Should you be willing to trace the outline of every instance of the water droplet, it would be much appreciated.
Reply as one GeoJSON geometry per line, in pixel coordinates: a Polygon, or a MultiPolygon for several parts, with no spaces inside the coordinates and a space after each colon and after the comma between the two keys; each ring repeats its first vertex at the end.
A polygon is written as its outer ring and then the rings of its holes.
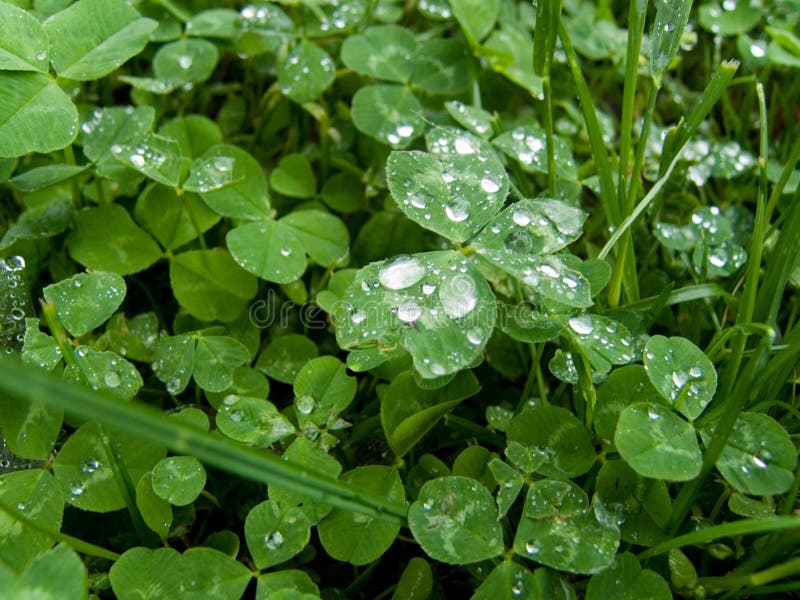
{"type": "Polygon", "coordinates": [[[398,136],[402,138],[408,138],[412,136],[414,132],[414,126],[406,124],[402,124],[397,127],[396,131],[398,136]]]}
{"type": "Polygon", "coordinates": [[[500,184],[492,179],[484,176],[480,183],[482,190],[487,193],[494,193],[500,190],[500,184]]]}
{"type": "Polygon", "coordinates": [[[5,259],[4,264],[6,270],[13,271],[19,271],[25,268],[25,261],[23,257],[19,256],[12,256],[5,259]]]}
{"type": "Polygon", "coordinates": [[[283,545],[284,541],[284,537],[280,531],[275,531],[271,533],[264,536],[264,544],[266,549],[270,550],[274,550],[278,548],[283,545]]]}
{"type": "Polygon", "coordinates": [[[574,331],[580,335],[590,335],[594,330],[594,326],[591,317],[585,315],[576,317],[569,320],[569,325],[574,331]]]}
{"type": "Polygon", "coordinates": [[[427,282],[423,284],[422,288],[423,294],[427,295],[428,296],[432,294],[436,289],[436,285],[432,283],[428,282],[427,282]]]}
{"type": "Polygon", "coordinates": [[[100,467],[100,463],[93,457],[87,457],[82,464],[81,470],[85,473],[89,474],[93,473],[100,467]]]}
{"type": "Polygon", "coordinates": [[[686,372],[682,371],[673,371],[671,377],[673,384],[679,389],[683,387],[688,381],[688,377],[686,372]]]}
{"type": "Polygon", "coordinates": [[[508,234],[505,238],[503,243],[506,251],[512,254],[521,254],[528,253],[533,246],[533,238],[530,232],[526,230],[517,230],[508,234]]]}
{"type": "Polygon", "coordinates": [[[404,289],[418,282],[425,274],[425,268],[419,260],[411,256],[401,255],[388,260],[384,263],[379,272],[379,279],[381,284],[390,290],[397,290],[404,289]]]}
{"type": "Polygon", "coordinates": [[[689,375],[694,378],[698,378],[702,376],[702,370],[699,366],[695,366],[689,369],[689,375]]]}
{"type": "Polygon", "coordinates": [[[21,321],[25,316],[24,311],[18,307],[13,307],[9,313],[11,318],[16,321],[21,321]]]}
{"type": "Polygon", "coordinates": [[[767,463],[759,457],[757,456],[753,456],[752,459],[753,463],[760,468],[767,468],[767,463]]]}
{"type": "Polygon", "coordinates": [[[292,249],[287,247],[280,249],[280,254],[285,257],[289,257],[292,253],[292,249]]]}
{"type": "Polygon", "coordinates": [[[440,287],[439,292],[439,298],[446,314],[453,318],[460,318],[471,312],[477,304],[477,300],[476,285],[472,277],[466,274],[459,274],[444,281],[440,287]]]}
{"type": "Polygon", "coordinates": [[[445,204],[445,213],[448,219],[454,222],[461,222],[467,219],[469,215],[469,203],[462,197],[455,197],[445,204]]]}
{"type": "Polygon", "coordinates": [[[413,303],[407,303],[397,307],[397,315],[399,320],[406,323],[413,323],[421,316],[422,312],[420,307],[413,303]]]}
{"type": "Polygon", "coordinates": [[[303,395],[296,399],[296,409],[301,413],[305,415],[310,414],[313,410],[316,404],[315,400],[312,396],[308,395],[303,395]]]}
{"type": "Polygon", "coordinates": [[[357,325],[364,321],[367,315],[366,315],[365,311],[359,309],[351,314],[351,320],[354,325],[357,325]]]}
{"type": "Polygon", "coordinates": [[[166,383],[166,390],[169,394],[173,394],[177,393],[180,389],[181,385],[181,381],[177,378],[169,378],[166,383]]]}
{"type": "Polygon", "coordinates": [[[538,553],[540,550],[539,546],[535,543],[531,541],[532,542],[527,542],[525,546],[526,553],[530,555],[534,555],[538,553]]]}
{"type": "Polygon", "coordinates": [[[765,46],[761,43],[753,43],[750,47],[750,53],[756,58],[762,58],[766,56],[767,51],[765,46]]]}
{"type": "Polygon", "coordinates": [[[107,371],[104,375],[104,384],[110,388],[114,388],[118,387],[121,383],[121,377],[119,373],[115,371],[107,371]]]}
{"type": "Polygon", "coordinates": [[[419,193],[416,193],[411,196],[410,201],[411,205],[419,209],[425,209],[427,205],[426,197],[424,195],[419,193]]]}
{"type": "Polygon", "coordinates": [[[467,334],[467,338],[470,343],[474,345],[478,345],[482,343],[483,339],[483,333],[480,329],[476,329],[470,330],[467,334]]]}
{"type": "Polygon", "coordinates": [[[513,219],[516,224],[523,227],[529,225],[531,221],[531,217],[529,213],[523,209],[518,209],[513,211],[513,219]]]}
{"type": "Polygon", "coordinates": [[[83,482],[75,481],[69,484],[69,490],[71,495],[76,497],[81,495],[85,491],[85,487],[83,482]]]}
{"type": "Polygon", "coordinates": [[[467,138],[462,136],[463,137],[457,137],[454,143],[455,150],[458,154],[463,155],[476,153],[476,149],[474,144],[467,138]]]}

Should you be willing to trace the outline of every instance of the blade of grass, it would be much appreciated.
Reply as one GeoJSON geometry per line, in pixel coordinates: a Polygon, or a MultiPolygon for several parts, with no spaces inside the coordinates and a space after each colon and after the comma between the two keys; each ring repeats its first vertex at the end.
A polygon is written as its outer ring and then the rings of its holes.
{"type": "Polygon", "coordinates": [[[575,84],[578,96],[580,101],[592,151],[600,182],[601,194],[600,198],[607,222],[613,226],[620,222],[619,208],[615,198],[615,188],[611,166],[608,158],[606,145],[603,139],[597,115],[594,106],[591,92],[583,75],[578,58],[567,31],[562,23],[559,23],[559,34],[575,84]]]}
{"type": "MultiPolygon", "coordinates": [[[[759,360],[772,341],[763,339],[745,368],[741,369],[748,336],[738,330],[733,340],[730,356],[721,379],[722,385],[717,397],[721,400],[717,406],[725,408],[704,455],[700,474],[681,488],[673,509],[670,531],[676,531],[688,513],[693,502],[722,452],[741,412],[745,407],[757,373],[761,367],[759,360]]],[[[760,160],[761,172],[753,233],[750,246],[750,254],[743,292],[736,318],[736,325],[744,325],[752,322],[758,288],[762,250],[766,228],[766,171],[768,140],[766,102],[762,84],[757,84],[760,120],[760,160]]]]}
{"type": "Polygon", "coordinates": [[[728,60],[720,63],[703,92],[699,100],[694,106],[686,119],[668,131],[663,146],[659,174],[662,175],[675,156],[694,135],[731,82],[740,65],[739,61],[733,60],[728,60]]]}
{"type": "Polygon", "coordinates": [[[724,90],[738,68],[739,63],[735,61],[722,62],[714,76],[704,90],[700,99],[691,112],[689,118],[678,126],[672,129],[665,142],[664,149],[662,153],[662,166],[659,178],[645,196],[614,232],[598,256],[604,259],[623,235],[629,229],[642,213],[657,197],[679,161],[681,151],[703,121],[724,90]],[[664,151],[670,158],[664,167],[666,157],[664,151]]]}
{"type": "Polygon", "coordinates": [[[193,455],[207,464],[238,476],[267,484],[274,484],[345,510],[369,515],[389,523],[401,524],[405,522],[405,506],[388,505],[340,482],[286,462],[274,454],[241,446],[174,421],[167,421],[160,411],[135,402],[125,404],[67,381],[44,373],[40,370],[3,357],[0,361],[0,393],[21,399],[37,401],[50,409],[60,409],[77,418],[93,420],[112,429],[167,447],[175,453],[193,455]]]}
{"type": "MultiPolygon", "coordinates": [[[[607,223],[613,227],[617,227],[621,219],[612,169],[608,157],[606,145],[603,139],[591,92],[583,75],[577,55],[564,25],[559,24],[559,34],[572,73],[582,110],[592,152],[600,182],[601,193],[600,198],[607,223]]],[[[638,300],[638,279],[636,274],[632,248],[628,254],[629,258],[622,262],[624,270],[623,276],[626,289],[629,295],[628,300],[633,301],[638,300]]]]}
{"type": "Polygon", "coordinates": [[[555,196],[557,179],[555,156],[553,113],[553,101],[551,85],[551,66],[557,38],[562,6],[561,0],[542,0],[538,6],[534,39],[533,62],[535,75],[542,78],[543,84],[548,170],[548,185],[550,194],[555,196]]]}
{"type": "Polygon", "coordinates": [[[733,589],[762,586],[800,573],[800,558],[794,558],[785,562],[755,573],[735,576],[727,575],[720,577],[703,577],[698,579],[698,584],[708,589],[733,589]]]}
{"type": "Polygon", "coordinates": [[[647,0],[630,2],[628,22],[628,33],[625,77],[623,91],[623,96],[620,131],[620,145],[617,188],[620,213],[624,214],[626,182],[627,183],[631,144],[639,60],[648,4],[647,0]]]}
{"type": "Polygon", "coordinates": [[[675,537],[659,543],[638,554],[638,558],[643,561],[678,548],[705,543],[719,538],[766,533],[794,529],[800,527],[800,519],[788,516],[779,516],[755,519],[745,519],[712,526],[675,537]]]}
{"type": "Polygon", "coordinates": [[[15,510],[0,500],[0,511],[30,529],[41,533],[51,538],[55,541],[65,543],[77,551],[85,555],[115,561],[121,556],[117,553],[61,532],[49,529],[38,522],[15,510]]]}
{"type": "MultiPolygon", "coordinates": [[[[717,284],[713,283],[700,284],[687,286],[673,291],[668,295],[665,305],[670,306],[698,300],[721,298],[730,306],[736,305],[735,299],[729,292],[717,284]]],[[[652,309],[659,301],[660,296],[655,296],[622,306],[626,309],[641,310],[652,309]]]]}
{"type": "MultiPolygon", "coordinates": [[[[758,296],[755,304],[754,317],[767,323],[776,323],[780,305],[793,268],[800,253],[800,245],[797,241],[800,237],[800,190],[794,196],[787,210],[787,214],[774,249],[771,254],[765,270],[763,283],[758,292],[758,296]]],[[[800,148],[800,143],[795,147],[800,148]]]]}

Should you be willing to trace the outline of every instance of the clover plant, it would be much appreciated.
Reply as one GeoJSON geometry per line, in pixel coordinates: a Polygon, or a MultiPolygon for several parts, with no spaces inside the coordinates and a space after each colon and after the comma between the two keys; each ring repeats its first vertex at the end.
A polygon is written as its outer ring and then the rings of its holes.
{"type": "Polygon", "coordinates": [[[797,1],[585,0],[265,0],[246,4],[195,0],[0,0],[0,596],[11,598],[318,598],[630,599],[789,597],[800,589],[797,501],[800,236],[797,1]]]}

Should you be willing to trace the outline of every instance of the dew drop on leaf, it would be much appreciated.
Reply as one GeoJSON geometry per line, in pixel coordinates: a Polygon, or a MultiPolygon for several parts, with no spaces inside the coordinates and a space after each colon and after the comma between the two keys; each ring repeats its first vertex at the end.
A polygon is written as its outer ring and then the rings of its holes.
{"type": "Polygon", "coordinates": [[[439,298],[446,314],[453,318],[461,318],[470,313],[475,307],[477,303],[476,286],[474,280],[468,274],[459,274],[444,281],[439,290],[439,298]]]}
{"type": "Polygon", "coordinates": [[[100,466],[99,462],[93,457],[89,457],[84,460],[82,464],[81,469],[84,473],[90,474],[96,471],[100,466]]]}
{"type": "Polygon", "coordinates": [[[475,153],[476,149],[474,145],[468,138],[464,137],[459,137],[455,139],[454,145],[455,149],[458,154],[462,155],[475,153]]]}
{"type": "Polygon", "coordinates": [[[580,335],[588,335],[593,332],[594,328],[591,318],[587,316],[578,316],[580,317],[575,317],[569,320],[569,325],[574,331],[580,335]]]}
{"type": "Polygon", "coordinates": [[[425,275],[425,268],[419,260],[413,257],[405,255],[401,255],[386,262],[379,272],[379,279],[381,284],[390,290],[397,290],[404,289],[418,282],[425,275]]]}
{"type": "Polygon", "coordinates": [[[166,383],[166,389],[168,393],[173,394],[177,393],[179,391],[181,384],[180,380],[177,378],[170,378],[166,383]]]}
{"type": "Polygon", "coordinates": [[[506,251],[510,254],[521,254],[529,252],[533,246],[533,239],[531,233],[525,230],[518,230],[510,233],[505,237],[503,244],[506,251]]]}
{"type": "Polygon", "coordinates": [[[482,179],[480,184],[483,191],[487,193],[494,193],[499,191],[500,187],[499,183],[492,179],[487,177],[482,179]]]}
{"type": "Polygon", "coordinates": [[[298,398],[296,402],[296,407],[299,412],[305,415],[310,414],[313,410],[316,404],[315,400],[312,396],[308,395],[303,395],[298,398]]]}
{"type": "Polygon", "coordinates": [[[264,536],[264,544],[266,549],[270,550],[274,550],[282,546],[284,542],[284,538],[281,532],[275,531],[264,536]]]}
{"type": "Polygon", "coordinates": [[[121,377],[119,373],[115,371],[107,371],[104,376],[104,382],[108,387],[113,388],[118,387],[121,383],[121,377]]]}
{"type": "Polygon", "coordinates": [[[397,307],[397,315],[399,320],[406,323],[414,323],[421,316],[422,312],[421,308],[413,302],[409,302],[397,307]]]}
{"type": "Polygon", "coordinates": [[[466,220],[469,215],[469,203],[462,197],[456,197],[445,204],[445,213],[448,219],[454,222],[461,222],[466,220]]]}
{"type": "Polygon", "coordinates": [[[524,227],[530,224],[531,220],[530,214],[524,210],[515,210],[513,214],[513,219],[516,224],[520,226],[524,227]]]}

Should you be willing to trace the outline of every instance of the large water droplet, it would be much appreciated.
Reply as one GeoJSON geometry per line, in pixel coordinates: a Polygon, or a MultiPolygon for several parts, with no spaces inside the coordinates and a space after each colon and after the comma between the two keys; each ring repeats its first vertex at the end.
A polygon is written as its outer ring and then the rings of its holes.
{"type": "Polygon", "coordinates": [[[119,373],[115,371],[107,371],[104,376],[104,384],[110,388],[114,388],[118,387],[121,383],[121,377],[119,373]]]}
{"type": "Polygon", "coordinates": [[[477,304],[477,294],[475,281],[468,274],[459,274],[444,281],[440,287],[439,292],[439,298],[446,314],[453,318],[461,318],[468,314],[474,309],[477,304]]]}
{"type": "Polygon", "coordinates": [[[526,210],[522,209],[516,209],[513,213],[513,219],[516,224],[520,226],[524,227],[530,224],[531,220],[531,216],[526,210]]]}
{"type": "Polygon", "coordinates": [[[507,235],[504,240],[504,247],[507,252],[511,254],[521,253],[520,254],[529,252],[533,245],[533,238],[530,232],[523,230],[516,230],[507,235]]]}
{"type": "Polygon", "coordinates": [[[580,335],[588,335],[592,333],[594,329],[593,322],[589,316],[584,315],[582,316],[575,317],[569,320],[569,325],[574,331],[580,335]]]}
{"type": "Polygon", "coordinates": [[[271,533],[264,536],[264,544],[266,549],[270,550],[274,550],[278,548],[283,545],[284,541],[284,537],[280,531],[275,531],[271,533]]]}
{"type": "Polygon", "coordinates": [[[381,284],[389,290],[397,290],[404,289],[418,282],[425,274],[425,268],[419,260],[413,257],[405,255],[401,255],[386,261],[379,271],[379,279],[381,284]]]}
{"type": "Polygon", "coordinates": [[[494,180],[488,177],[484,177],[481,181],[480,185],[483,191],[487,193],[494,193],[500,190],[500,184],[494,180]]]}
{"type": "Polygon", "coordinates": [[[445,213],[449,220],[456,222],[461,222],[467,219],[469,215],[469,204],[467,200],[462,197],[455,197],[445,204],[445,213]]]}
{"type": "Polygon", "coordinates": [[[100,467],[100,463],[93,457],[88,457],[83,461],[81,469],[85,473],[90,474],[96,471],[100,467]]]}
{"type": "Polygon", "coordinates": [[[312,396],[308,395],[303,395],[296,399],[296,409],[301,413],[305,415],[310,414],[313,410],[316,404],[315,400],[312,396]]]}
{"type": "Polygon", "coordinates": [[[413,303],[407,303],[397,307],[397,315],[399,320],[406,323],[413,323],[421,316],[422,312],[420,307],[413,303]]]}

